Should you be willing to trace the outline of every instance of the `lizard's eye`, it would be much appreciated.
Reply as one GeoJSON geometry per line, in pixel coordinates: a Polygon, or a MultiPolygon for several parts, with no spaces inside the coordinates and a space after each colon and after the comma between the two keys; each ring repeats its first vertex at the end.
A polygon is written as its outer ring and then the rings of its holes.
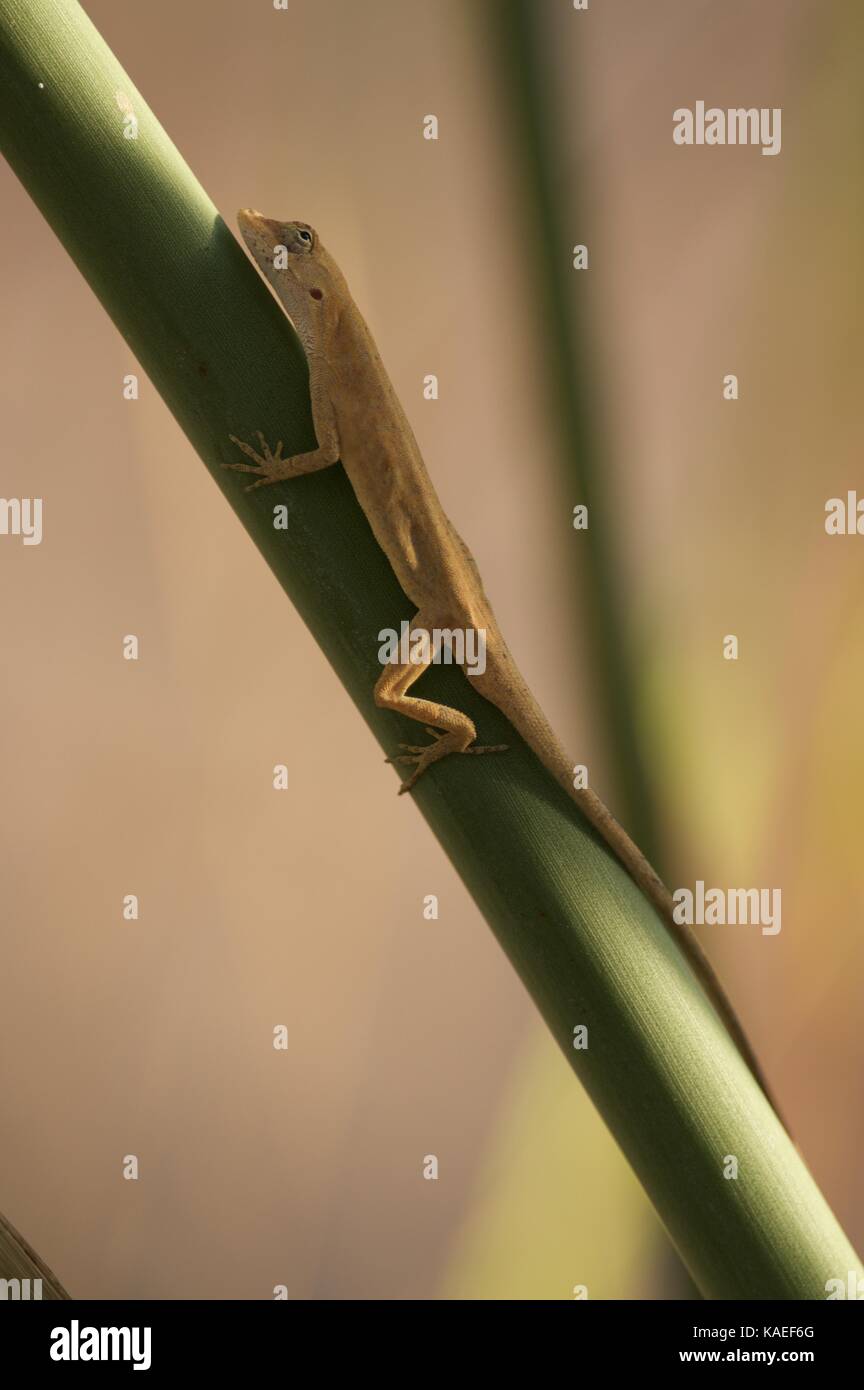
{"type": "Polygon", "coordinates": [[[311,246],[312,242],[312,235],[306,230],[302,229],[298,229],[298,237],[304,245],[311,246]]]}

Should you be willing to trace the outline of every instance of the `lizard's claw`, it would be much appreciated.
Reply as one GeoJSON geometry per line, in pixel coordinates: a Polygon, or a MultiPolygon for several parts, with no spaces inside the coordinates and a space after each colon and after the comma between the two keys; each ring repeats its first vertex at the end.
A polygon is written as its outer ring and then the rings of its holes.
{"type": "Polygon", "coordinates": [[[284,461],[282,457],[283,442],[280,440],[273,452],[260,430],[256,432],[262,452],[258,454],[251,445],[233,435],[229,435],[230,440],[254,463],[227,463],[222,466],[236,472],[237,471],[255,474],[257,479],[246,488],[247,492],[261,486],[285,480],[284,461]]]}
{"type": "Polygon", "coordinates": [[[398,747],[406,751],[402,754],[389,758],[385,758],[385,763],[394,765],[400,763],[412,763],[417,761],[416,757],[409,755],[414,755],[421,754],[428,745],[420,746],[409,745],[404,743],[399,743],[398,747]]]}
{"type": "Polygon", "coordinates": [[[385,762],[393,765],[400,764],[414,765],[415,771],[400,785],[399,796],[411,789],[430,765],[453,752],[476,754],[493,753],[507,751],[509,745],[472,745],[466,748],[454,746],[452,735],[427,727],[426,731],[434,736],[434,742],[421,746],[399,743],[399,748],[406,751],[391,758],[386,758],[385,762]]]}
{"type": "Polygon", "coordinates": [[[282,452],[283,444],[281,440],[277,443],[275,451],[271,453],[269,446],[264,436],[260,431],[256,431],[256,435],[258,439],[263,452],[264,458],[268,463],[276,463],[280,461],[282,452]]]}
{"type": "Polygon", "coordinates": [[[424,731],[431,736],[435,743],[424,745],[410,745],[401,741],[397,746],[405,751],[401,754],[384,760],[386,764],[395,765],[399,763],[415,764],[420,760],[417,755],[421,755],[428,749],[434,747],[437,741],[445,737],[442,731],[431,726],[424,726],[424,731]]]}

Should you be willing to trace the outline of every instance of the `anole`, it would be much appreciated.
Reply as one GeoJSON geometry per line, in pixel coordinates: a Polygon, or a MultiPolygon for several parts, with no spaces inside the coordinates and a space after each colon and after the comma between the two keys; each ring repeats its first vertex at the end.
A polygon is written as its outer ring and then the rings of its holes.
{"type": "MultiPolygon", "coordinates": [[[[310,225],[297,221],[281,222],[244,209],[237,220],[249,250],[296,329],[308,357],[311,405],[318,447],[306,453],[283,458],[281,441],[273,450],[258,432],[259,451],[232,434],[230,438],[249,461],[224,465],[254,477],[247,490],[287,480],[342,463],[358,501],[403,590],[416,609],[408,634],[445,628],[485,632],[486,671],[470,673],[474,687],[500,711],[604,839],[676,938],[760,1086],[777,1109],[750,1043],[716,975],[691,931],[674,920],[672,895],[593,789],[574,787],[573,768],[513,660],[498,627],[474,559],[445,514],[423,460],[416,439],[370,333],[339,268],[310,225]]],[[[399,790],[406,793],[432,765],[453,754],[478,754],[505,751],[506,746],[478,746],[475,724],[464,712],[408,693],[428,665],[414,661],[386,665],[374,688],[375,704],[422,724],[432,740],[424,745],[405,745],[390,761],[413,769],[399,790]]]]}

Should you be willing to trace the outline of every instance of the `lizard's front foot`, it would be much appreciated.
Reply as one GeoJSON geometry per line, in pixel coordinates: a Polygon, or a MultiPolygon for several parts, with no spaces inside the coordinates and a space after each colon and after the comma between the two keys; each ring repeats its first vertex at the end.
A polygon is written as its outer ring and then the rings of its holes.
{"type": "Polygon", "coordinates": [[[224,464],[223,467],[236,471],[255,474],[257,480],[247,487],[246,492],[261,486],[283,481],[292,475],[291,460],[282,458],[283,443],[280,439],[274,453],[260,431],[256,431],[262,452],[258,453],[247,443],[232,435],[228,437],[253,463],[242,463],[224,464]]]}
{"type": "Polygon", "coordinates": [[[482,754],[508,751],[508,745],[472,745],[466,748],[459,747],[452,734],[440,732],[427,726],[427,732],[433,735],[434,742],[420,746],[401,743],[397,746],[404,751],[400,754],[384,760],[388,763],[413,765],[415,770],[400,786],[399,795],[403,794],[413,787],[429,766],[451,753],[482,754]]]}

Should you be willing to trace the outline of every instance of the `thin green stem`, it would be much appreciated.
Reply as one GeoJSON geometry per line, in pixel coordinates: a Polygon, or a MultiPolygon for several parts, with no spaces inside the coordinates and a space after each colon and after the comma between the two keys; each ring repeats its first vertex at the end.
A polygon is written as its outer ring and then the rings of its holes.
{"type": "Polygon", "coordinates": [[[572,248],[585,235],[577,208],[563,206],[560,171],[569,164],[560,147],[560,118],[542,47],[548,16],[536,0],[488,0],[488,23],[499,59],[501,110],[506,112],[524,221],[522,236],[533,252],[525,259],[543,348],[543,374],[552,429],[556,432],[564,486],[573,503],[587,506],[590,525],[576,537],[584,564],[573,570],[580,583],[579,608],[586,622],[591,696],[608,734],[616,814],[651,862],[660,866],[653,795],[638,734],[636,681],[616,537],[618,531],[608,480],[600,391],[583,319],[585,273],[572,270],[572,248]]]}

